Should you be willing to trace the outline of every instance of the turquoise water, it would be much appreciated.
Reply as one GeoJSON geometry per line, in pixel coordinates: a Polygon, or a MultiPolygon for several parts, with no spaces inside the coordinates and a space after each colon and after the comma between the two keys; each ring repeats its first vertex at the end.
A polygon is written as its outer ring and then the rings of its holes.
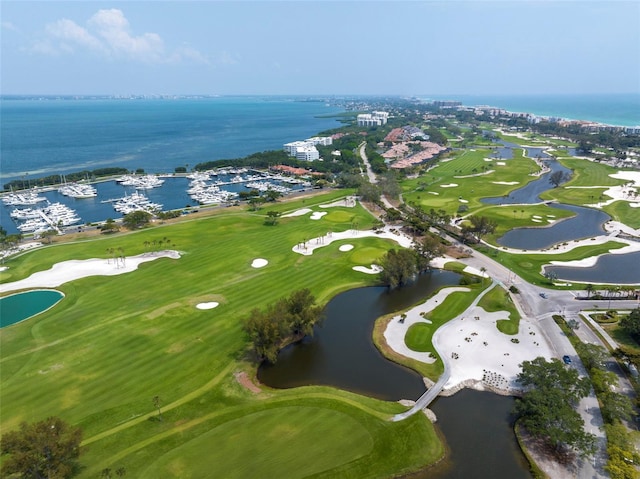
{"type": "Polygon", "coordinates": [[[0,298],[0,328],[6,327],[24,320],[36,315],[50,308],[60,301],[65,296],[61,293],[53,290],[36,290],[15,294],[0,298]]]}
{"type": "Polygon", "coordinates": [[[612,125],[627,126],[640,126],[640,94],[614,94],[604,95],[521,95],[517,96],[499,95],[465,95],[433,96],[423,95],[423,99],[442,99],[457,100],[468,106],[487,105],[515,112],[526,112],[535,114],[539,116],[546,116],[589,121],[612,125]]]}

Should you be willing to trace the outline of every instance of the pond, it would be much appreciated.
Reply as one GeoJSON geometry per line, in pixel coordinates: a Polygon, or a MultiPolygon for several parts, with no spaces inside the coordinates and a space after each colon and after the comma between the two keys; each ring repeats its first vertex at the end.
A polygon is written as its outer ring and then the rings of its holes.
{"type": "Polygon", "coordinates": [[[483,198],[481,201],[487,204],[532,204],[542,202],[539,195],[553,187],[549,180],[550,175],[556,172],[560,171],[567,175],[571,175],[571,170],[563,166],[558,161],[552,160],[545,162],[549,169],[549,171],[543,174],[537,179],[530,182],[526,185],[522,187],[510,192],[508,196],[483,198]]]}
{"type": "Polygon", "coordinates": [[[553,208],[568,210],[577,214],[573,217],[556,221],[552,226],[516,228],[509,231],[496,240],[498,244],[506,247],[527,250],[535,250],[548,248],[555,244],[592,237],[599,236],[605,233],[603,225],[610,220],[610,216],[599,210],[571,205],[559,204],[552,204],[553,208]]]}
{"type": "Polygon", "coordinates": [[[51,308],[61,300],[64,296],[61,292],[53,290],[34,290],[21,293],[14,294],[0,298],[0,328],[6,327],[32,317],[51,308]]]}
{"type": "Polygon", "coordinates": [[[585,283],[626,285],[627,284],[640,284],[640,268],[631,265],[640,265],[640,252],[620,254],[621,255],[609,254],[600,256],[594,266],[586,267],[546,266],[544,271],[556,273],[558,280],[571,282],[572,281],[585,283]]]}
{"type": "MultiPolygon", "coordinates": [[[[373,345],[372,332],[376,318],[411,306],[427,299],[430,294],[441,287],[458,284],[460,277],[457,273],[435,271],[421,276],[413,285],[391,291],[384,287],[358,288],[338,295],[329,302],[325,309],[325,321],[312,338],[289,346],[281,352],[275,365],[262,365],[257,373],[260,381],[272,387],[285,388],[314,384],[327,385],[386,400],[416,399],[426,390],[419,374],[385,359],[373,345]]],[[[437,466],[411,476],[417,478],[430,478],[445,479],[470,477],[531,478],[526,461],[519,448],[513,432],[511,414],[514,399],[491,394],[464,390],[448,398],[438,398],[432,407],[438,417],[438,422],[450,450],[447,459],[437,466]]]]}
{"type": "Polygon", "coordinates": [[[460,275],[452,272],[436,270],[420,276],[411,286],[390,291],[385,287],[371,287],[354,289],[338,295],[329,302],[325,309],[325,320],[321,326],[315,329],[314,336],[281,350],[275,365],[262,365],[258,371],[258,377],[261,382],[276,388],[288,388],[306,385],[329,385],[385,400],[416,399],[426,390],[421,376],[413,371],[388,360],[382,356],[373,343],[372,336],[375,318],[412,306],[443,286],[459,284],[460,275]]]}

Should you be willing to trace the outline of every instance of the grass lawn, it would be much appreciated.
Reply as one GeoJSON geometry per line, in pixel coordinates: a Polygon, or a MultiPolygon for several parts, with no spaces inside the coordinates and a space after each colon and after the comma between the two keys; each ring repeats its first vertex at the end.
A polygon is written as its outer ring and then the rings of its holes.
{"type": "Polygon", "coordinates": [[[458,208],[463,205],[469,208],[468,214],[474,214],[490,206],[480,202],[483,197],[492,197],[507,196],[510,191],[519,188],[536,179],[531,173],[537,172],[539,168],[534,161],[523,156],[523,149],[513,149],[514,159],[503,161],[490,156],[492,149],[477,149],[458,152],[452,161],[442,162],[417,178],[402,181],[403,197],[406,203],[415,203],[421,205],[427,212],[432,208],[436,210],[442,209],[452,216],[458,212],[458,208]]]}
{"type": "Polygon", "coordinates": [[[354,220],[360,229],[368,229],[375,221],[362,207],[318,209],[317,204],[330,202],[339,195],[333,194],[276,203],[254,213],[237,208],[220,209],[208,216],[70,244],[55,244],[9,260],[1,281],[14,281],[64,260],[108,257],[108,248],[120,249],[128,256],[145,252],[145,243],[161,239],[183,255],[178,261],[165,258],[141,265],[137,271],[113,277],[95,276],[71,282],[58,288],[66,296],[56,307],[32,319],[0,330],[1,430],[15,429],[21,421],[35,421],[54,414],[84,429],[82,464],[86,466],[78,477],[98,477],[102,468],[125,468],[129,477],[230,477],[232,469],[242,478],[264,468],[270,476],[289,477],[318,473],[333,477],[385,477],[419,468],[442,457],[443,449],[431,424],[420,414],[407,423],[390,423],[386,419],[404,407],[327,388],[309,388],[253,394],[236,383],[234,372],[247,371],[252,375],[255,367],[246,360],[247,344],[240,325],[252,308],[267,305],[297,289],[309,287],[322,305],[337,293],[353,287],[375,284],[376,277],[352,271],[352,266],[374,262],[396,243],[376,238],[353,239],[354,250],[340,253],[337,241],[306,256],[291,252],[296,243],[327,233],[350,229],[354,220]],[[316,222],[307,216],[281,218],[277,226],[264,226],[265,212],[277,208],[287,212],[304,207],[329,213],[316,222]],[[213,300],[221,304],[213,310],[196,310],[196,303],[213,300]],[[250,266],[254,258],[268,259],[268,265],[257,270],[250,266]],[[161,397],[162,422],[158,417],[152,398],[161,397]]]}
{"type": "Polygon", "coordinates": [[[496,286],[491,290],[480,300],[478,305],[488,312],[507,311],[510,319],[497,321],[497,329],[505,334],[514,335],[518,333],[519,323],[521,318],[510,296],[509,292],[500,286],[496,286]]]}

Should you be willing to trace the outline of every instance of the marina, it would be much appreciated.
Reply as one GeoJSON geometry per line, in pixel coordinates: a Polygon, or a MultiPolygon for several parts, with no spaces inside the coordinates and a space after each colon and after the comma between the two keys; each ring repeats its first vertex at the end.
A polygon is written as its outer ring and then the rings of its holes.
{"type": "Polygon", "coordinates": [[[0,210],[0,222],[8,234],[24,233],[39,233],[51,229],[62,230],[86,224],[95,224],[110,218],[118,219],[132,211],[141,210],[154,214],[159,211],[179,210],[200,205],[222,205],[237,201],[241,193],[255,190],[262,195],[272,190],[284,195],[292,192],[312,187],[308,180],[244,168],[232,168],[228,167],[186,174],[140,175],[128,175],[109,180],[92,183],[67,183],[54,187],[34,189],[3,194],[0,210]],[[54,204],[67,207],[74,214],[58,214],[62,206],[47,210],[54,204]]]}

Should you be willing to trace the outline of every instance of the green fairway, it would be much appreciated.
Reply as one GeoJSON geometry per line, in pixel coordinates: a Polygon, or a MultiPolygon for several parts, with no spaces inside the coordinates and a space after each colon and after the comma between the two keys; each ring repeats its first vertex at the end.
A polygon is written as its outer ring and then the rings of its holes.
{"type": "Polygon", "coordinates": [[[505,334],[514,335],[518,333],[520,316],[509,294],[504,288],[498,286],[490,290],[477,304],[488,312],[507,311],[509,314],[509,320],[498,320],[496,325],[499,331],[505,334]]]}
{"type": "Polygon", "coordinates": [[[231,462],[239,468],[238,478],[264,468],[271,477],[295,477],[326,471],[331,477],[382,477],[419,468],[441,457],[443,450],[430,423],[423,416],[399,426],[386,420],[403,407],[325,388],[310,392],[268,391],[255,395],[237,383],[233,372],[246,371],[252,376],[255,367],[247,361],[247,343],[240,325],[252,308],[265,306],[297,289],[309,288],[322,305],[337,293],[353,287],[376,284],[376,276],[353,271],[352,266],[372,264],[396,243],[374,237],[352,239],[353,251],[340,252],[340,241],[315,250],[309,257],[291,251],[298,242],[353,228],[369,229],[375,221],[361,206],[320,209],[318,205],[344,196],[344,192],[268,205],[256,213],[233,207],[216,211],[213,216],[75,243],[49,246],[7,261],[10,269],[2,273],[2,282],[18,280],[67,259],[110,258],[110,248],[129,256],[149,252],[158,241],[182,254],[180,259],[165,258],[142,264],[137,271],[117,276],[95,276],[67,283],[58,288],[66,297],[54,308],[32,319],[0,330],[2,430],[15,429],[21,421],[32,421],[56,415],[84,429],[83,463],[86,467],[78,477],[98,477],[102,468],[126,467],[128,477],[227,477],[231,462]],[[330,213],[316,221],[307,215],[280,219],[276,226],[264,226],[266,210],[292,211],[305,207],[330,213]],[[195,304],[210,301],[221,303],[213,310],[197,310],[195,304]],[[265,258],[269,264],[259,269],[250,267],[255,258],[265,258]],[[162,422],[151,398],[161,398],[162,422]],[[240,444],[232,455],[225,444],[236,444],[240,444]],[[177,459],[182,455],[189,458],[187,467],[177,459]],[[406,437],[420,438],[409,446],[406,437]],[[256,439],[266,443],[254,448],[256,439]]]}

